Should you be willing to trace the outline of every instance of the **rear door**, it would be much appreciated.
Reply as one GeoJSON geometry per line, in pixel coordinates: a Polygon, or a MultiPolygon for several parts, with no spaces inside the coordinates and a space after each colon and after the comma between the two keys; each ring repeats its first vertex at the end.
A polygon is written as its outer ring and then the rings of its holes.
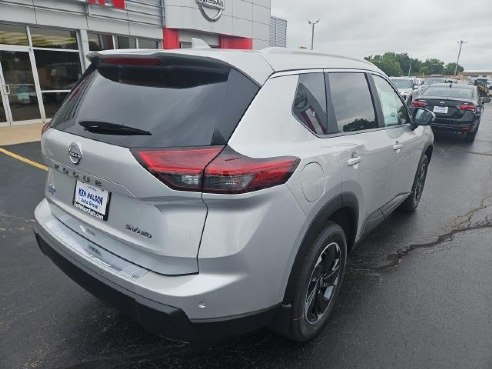
{"type": "Polygon", "coordinates": [[[411,190],[414,178],[423,148],[419,136],[422,132],[422,127],[413,130],[410,125],[410,118],[407,108],[391,85],[379,75],[371,75],[378,107],[380,107],[380,125],[384,128],[384,132],[387,137],[393,144],[393,150],[391,164],[390,177],[388,183],[388,191],[395,197],[383,209],[383,213],[390,213],[406,196],[411,190]]]}
{"type": "MultiPolygon", "coordinates": [[[[66,100],[52,121],[51,128],[44,134],[42,144],[43,152],[50,167],[46,193],[54,215],[69,228],[113,253],[143,267],[164,274],[182,274],[198,272],[196,258],[207,211],[200,191],[183,191],[170,188],[154,170],[153,158],[158,166],[160,159],[170,156],[183,166],[192,165],[186,155],[186,148],[207,147],[220,147],[226,143],[259,87],[238,71],[222,63],[204,59],[167,56],[143,57],[112,57],[96,59],[66,100]],[[146,165],[141,164],[142,152],[146,155],[146,165]]],[[[195,178],[185,177],[191,182],[195,178]]]]}
{"type": "Polygon", "coordinates": [[[373,97],[369,89],[368,76],[362,72],[328,72],[326,77],[328,96],[328,110],[330,120],[335,121],[337,126],[336,134],[341,136],[337,140],[343,145],[344,149],[341,154],[340,160],[343,176],[342,191],[359,194],[359,204],[362,214],[361,225],[363,220],[365,223],[363,231],[369,231],[382,220],[383,216],[380,209],[393,198],[394,194],[390,190],[391,170],[394,158],[393,141],[379,125],[373,97]]]}

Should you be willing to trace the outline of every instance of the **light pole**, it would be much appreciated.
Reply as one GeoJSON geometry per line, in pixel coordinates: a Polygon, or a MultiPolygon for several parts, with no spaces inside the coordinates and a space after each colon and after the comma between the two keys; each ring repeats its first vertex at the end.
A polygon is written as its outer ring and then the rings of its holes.
{"type": "Polygon", "coordinates": [[[467,41],[461,40],[459,41],[458,42],[459,46],[459,50],[456,65],[455,64],[454,76],[458,75],[457,74],[457,71],[459,63],[459,61],[462,49],[463,44],[467,43],[467,41]]]}
{"type": "Polygon", "coordinates": [[[308,20],[308,23],[312,26],[311,43],[311,50],[313,50],[314,44],[314,31],[315,25],[320,21],[319,19],[315,21],[308,20]]]}

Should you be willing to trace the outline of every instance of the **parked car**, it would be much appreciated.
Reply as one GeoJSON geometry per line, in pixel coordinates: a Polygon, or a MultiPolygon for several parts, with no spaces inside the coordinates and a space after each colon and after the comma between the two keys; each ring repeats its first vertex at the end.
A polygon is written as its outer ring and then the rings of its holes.
{"type": "Polygon", "coordinates": [[[45,197],[35,210],[35,235],[42,251],[69,276],[97,296],[110,301],[150,330],[168,338],[187,341],[215,339],[267,327],[300,342],[311,339],[319,332],[333,308],[343,280],[349,250],[396,208],[413,212],[420,201],[433,148],[432,112],[417,108],[413,117],[383,72],[367,62],[354,59],[274,48],[255,52],[203,49],[167,51],[106,51],[92,54],[91,64],[42,135],[42,151],[49,169],[45,197]]]}
{"type": "Polygon", "coordinates": [[[426,89],[421,96],[412,103],[412,106],[418,108],[425,108],[433,111],[436,115],[436,119],[432,126],[433,130],[442,130],[455,132],[463,134],[466,140],[470,142],[474,141],[479,128],[484,102],[491,101],[480,97],[477,87],[475,86],[460,84],[434,84],[426,89]]]}
{"type": "Polygon", "coordinates": [[[419,85],[416,84],[414,78],[398,77],[390,77],[391,81],[407,104],[410,105],[414,98],[420,94],[420,90],[419,85]]]}

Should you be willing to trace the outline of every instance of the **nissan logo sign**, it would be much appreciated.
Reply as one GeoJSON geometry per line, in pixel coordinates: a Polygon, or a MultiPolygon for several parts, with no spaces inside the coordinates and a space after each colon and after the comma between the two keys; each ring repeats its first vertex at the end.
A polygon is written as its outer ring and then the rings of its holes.
{"type": "Polygon", "coordinates": [[[75,143],[72,143],[69,147],[68,151],[68,155],[70,159],[70,160],[73,164],[78,165],[80,162],[82,158],[82,151],[79,145],[75,143]]]}
{"type": "Polygon", "coordinates": [[[224,8],[224,0],[195,0],[203,16],[208,20],[212,22],[219,20],[223,12],[224,8]]]}

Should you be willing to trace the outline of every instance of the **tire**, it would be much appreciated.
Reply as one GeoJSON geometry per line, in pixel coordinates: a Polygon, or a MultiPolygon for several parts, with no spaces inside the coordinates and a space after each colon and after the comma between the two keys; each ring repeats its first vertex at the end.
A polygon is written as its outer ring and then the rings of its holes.
{"type": "Polygon", "coordinates": [[[477,127],[474,132],[468,132],[465,137],[465,141],[471,143],[475,141],[476,135],[478,131],[478,127],[477,127]]]}
{"type": "Polygon", "coordinates": [[[291,298],[292,312],[286,337],[299,342],[304,342],[312,339],[319,333],[329,316],[339,292],[342,283],[346,265],[347,253],[347,246],[346,237],[342,228],[336,223],[328,222],[326,227],[321,231],[311,244],[302,250],[301,259],[297,260],[291,274],[295,277],[291,286],[291,291],[287,291],[291,298]]]}
{"type": "Polygon", "coordinates": [[[405,201],[400,205],[399,210],[410,212],[415,211],[420,201],[425,184],[429,162],[429,159],[427,155],[424,155],[420,161],[415,175],[411,193],[405,201]]]}

